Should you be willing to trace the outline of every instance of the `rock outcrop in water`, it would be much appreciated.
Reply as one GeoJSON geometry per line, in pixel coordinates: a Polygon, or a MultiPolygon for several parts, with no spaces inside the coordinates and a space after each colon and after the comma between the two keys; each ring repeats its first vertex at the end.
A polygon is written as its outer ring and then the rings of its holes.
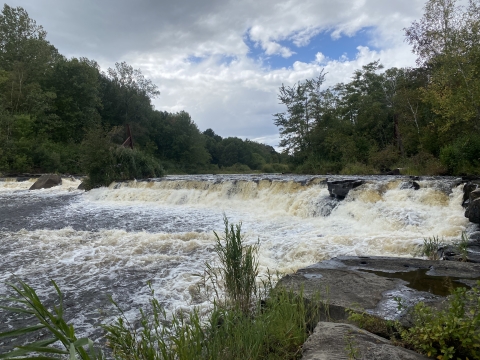
{"type": "Polygon", "coordinates": [[[55,174],[46,174],[48,175],[43,175],[28,189],[30,190],[45,189],[53,187],[62,184],[62,180],[60,176],[55,174]]]}
{"type": "Polygon", "coordinates": [[[363,184],[363,180],[354,179],[356,180],[343,180],[327,181],[327,186],[331,197],[335,197],[339,199],[342,199],[346,197],[350,190],[355,188],[363,184]]]}
{"type": "Polygon", "coordinates": [[[471,222],[475,223],[480,224],[480,187],[478,183],[470,182],[464,185],[464,194],[463,201],[462,205],[466,208],[465,215],[469,220],[471,222]]]}

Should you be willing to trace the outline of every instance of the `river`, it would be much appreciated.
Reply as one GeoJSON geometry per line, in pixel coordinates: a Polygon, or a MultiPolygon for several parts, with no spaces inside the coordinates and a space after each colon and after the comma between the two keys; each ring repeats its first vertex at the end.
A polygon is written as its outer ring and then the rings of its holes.
{"type": "MultiPolygon", "coordinates": [[[[409,177],[361,177],[366,183],[351,191],[343,201],[330,197],[323,176],[254,175],[200,175],[196,176],[173,176],[147,181],[131,181],[89,191],[77,190],[80,180],[64,178],[61,186],[42,190],[28,191],[35,179],[21,182],[10,179],[0,180],[0,295],[9,292],[6,283],[15,281],[15,277],[25,280],[48,302],[53,299],[53,289],[48,281],[55,280],[65,294],[67,317],[75,326],[80,336],[101,333],[95,327],[98,323],[111,321],[115,313],[108,300],[111,294],[132,320],[138,317],[138,309],[146,305],[150,296],[148,281],[167,310],[174,311],[208,304],[208,300],[197,296],[197,284],[206,262],[214,259],[213,247],[215,242],[213,231],[222,232],[224,214],[233,223],[241,222],[247,243],[260,242],[259,262],[262,275],[268,271],[286,273],[338,255],[376,255],[409,257],[416,254],[425,237],[438,236],[448,244],[458,239],[462,231],[471,229],[462,207],[462,187],[455,178],[420,178],[418,191],[408,187],[409,177]]],[[[10,328],[17,321],[4,312],[0,312],[0,332],[10,328]]]]}

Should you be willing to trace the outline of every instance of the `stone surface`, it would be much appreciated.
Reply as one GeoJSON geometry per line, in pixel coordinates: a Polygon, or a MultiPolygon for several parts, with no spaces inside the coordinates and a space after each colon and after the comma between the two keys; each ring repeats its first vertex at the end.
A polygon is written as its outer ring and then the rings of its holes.
{"type": "Polygon", "coordinates": [[[410,182],[406,182],[401,185],[401,189],[411,189],[418,190],[420,189],[420,185],[415,181],[408,181],[410,182]]]}
{"type": "Polygon", "coordinates": [[[61,184],[62,182],[61,178],[59,175],[53,174],[46,174],[48,175],[43,175],[31,186],[29,190],[33,190],[50,188],[61,184]]]}
{"type": "Polygon", "coordinates": [[[469,197],[470,202],[472,202],[477,199],[480,198],[480,189],[478,188],[470,192],[469,197]]]}
{"type": "Polygon", "coordinates": [[[475,241],[480,241],[480,231],[476,231],[474,232],[469,235],[469,239],[475,241]]]}
{"type": "Polygon", "coordinates": [[[298,293],[302,288],[304,295],[307,299],[313,299],[314,294],[319,293],[321,298],[328,303],[333,310],[330,314],[331,320],[337,321],[345,319],[345,308],[353,307],[366,310],[379,316],[392,319],[401,317],[403,313],[398,310],[398,303],[395,299],[400,297],[406,306],[411,306],[419,301],[434,302],[438,301],[444,297],[430,293],[441,291],[443,285],[447,294],[450,288],[446,283],[447,278],[459,286],[463,284],[474,285],[476,278],[480,278],[480,264],[468,263],[453,261],[434,261],[418,259],[374,257],[339,257],[316,264],[304,269],[300,269],[296,273],[286,276],[279,281],[279,286],[284,286],[298,293]],[[405,276],[403,280],[400,275],[405,276]]]}
{"type": "Polygon", "coordinates": [[[465,212],[465,216],[470,220],[468,221],[478,224],[480,224],[480,198],[476,198],[475,200],[469,202],[468,206],[465,212]]]}
{"type": "Polygon", "coordinates": [[[390,341],[370,333],[355,326],[348,324],[344,324],[325,322],[319,322],[313,333],[307,340],[303,346],[303,354],[302,359],[307,360],[339,360],[343,359],[372,360],[406,360],[429,359],[422,355],[406,349],[392,345],[390,341]]]}
{"type": "Polygon", "coordinates": [[[327,186],[331,197],[335,197],[341,199],[345,198],[350,190],[359,186],[363,184],[363,180],[345,180],[327,181],[327,186]]]}
{"type": "Polygon", "coordinates": [[[85,190],[85,185],[83,181],[82,181],[77,188],[79,190],[85,190]]]}
{"type": "Polygon", "coordinates": [[[470,193],[478,188],[478,184],[471,182],[469,182],[464,185],[463,190],[464,195],[463,196],[463,200],[462,205],[463,207],[467,207],[468,206],[470,193]]]}

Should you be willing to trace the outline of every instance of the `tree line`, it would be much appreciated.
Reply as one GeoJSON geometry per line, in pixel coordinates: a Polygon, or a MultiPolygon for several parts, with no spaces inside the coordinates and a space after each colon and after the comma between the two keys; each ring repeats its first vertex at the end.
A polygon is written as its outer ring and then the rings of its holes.
{"type": "Polygon", "coordinates": [[[152,81],[144,77],[141,71],[124,62],[120,62],[103,72],[95,61],[85,58],[65,58],[46,38],[46,31],[32,19],[22,7],[11,7],[5,4],[0,15],[0,173],[36,172],[89,173],[95,186],[112,180],[162,175],[164,169],[171,173],[270,171],[280,171],[285,168],[285,155],[278,154],[273,147],[237,138],[222,138],[209,129],[202,133],[187,112],[170,113],[153,109],[152,100],[160,95],[158,88],[152,81]],[[120,146],[126,138],[125,129],[128,123],[133,134],[134,150],[120,146]]]}
{"type": "Polygon", "coordinates": [[[423,17],[404,30],[406,39],[417,56],[417,67],[384,69],[379,61],[372,62],[355,71],[350,81],[326,88],[322,87],[328,74],[321,72],[316,78],[298,82],[292,86],[281,85],[278,95],[281,104],[285,105],[286,111],[274,115],[274,121],[280,130],[281,144],[291,156],[293,168],[300,172],[315,173],[380,173],[399,167],[410,174],[480,174],[480,0],[470,0],[466,7],[453,0],[428,0],[423,17]]]}

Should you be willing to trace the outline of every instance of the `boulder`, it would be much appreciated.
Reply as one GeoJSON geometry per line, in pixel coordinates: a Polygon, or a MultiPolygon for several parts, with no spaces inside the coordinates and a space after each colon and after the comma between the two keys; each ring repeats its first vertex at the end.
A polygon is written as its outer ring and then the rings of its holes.
{"type": "Polygon", "coordinates": [[[334,359],[391,360],[419,360],[428,359],[427,357],[407,349],[395,346],[388,340],[361,329],[353,325],[348,324],[325,322],[319,322],[315,328],[314,332],[309,337],[302,347],[302,360],[330,360],[334,359]]]}
{"type": "Polygon", "coordinates": [[[355,188],[363,184],[363,180],[357,180],[359,179],[355,180],[345,180],[327,181],[327,186],[331,197],[335,197],[341,199],[345,198],[351,189],[355,188]]]}
{"type": "Polygon", "coordinates": [[[480,198],[477,198],[472,201],[470,200],[467,208],[465,212],[465,217],[467,217],[468,218],[470,222],[480,224],[480,198]]]}
{"type": "Polygon", "coordinates": [[[60,176],[55,174],[46,174],[48,175],[43,175],[31,186],[29,190],[33,190],[50,188],[58,185],[62,184],[62,180],[60,176]]]}
{"type": "Polygon", "coordinates": [[[478,188],[470,192],[469,197],[470,202],[472,202],[477,199],[480,198],[480,188],[478,188]]]}
{"type": "Polygon", "coordinates": [[[418,190],[420,189],[420,185],[415,181],[408,181],[410,182],[406,182],[401,185],[401,189],[411,189],[418,190]]]}
{"type": "Polygon", "coordinates": [[[86,190],[85,184],[84,181],[82,181],[77,188],[77,190],[86,190]]]}
{"type": "Polygon", "coordinates": [[[470,193],[478,188],[478,186],[477,184],[472,182],[469,182],[465,184],[463,188],[463,194],[464,192],[462,206],[466,208],[468,206],[470,193]]]}
{"type": "Polygon", "coordinates": [[[469,239],[472,241],[480,241],[480,231],[476,231],[474,232],[469,235],[469,239]]]}

